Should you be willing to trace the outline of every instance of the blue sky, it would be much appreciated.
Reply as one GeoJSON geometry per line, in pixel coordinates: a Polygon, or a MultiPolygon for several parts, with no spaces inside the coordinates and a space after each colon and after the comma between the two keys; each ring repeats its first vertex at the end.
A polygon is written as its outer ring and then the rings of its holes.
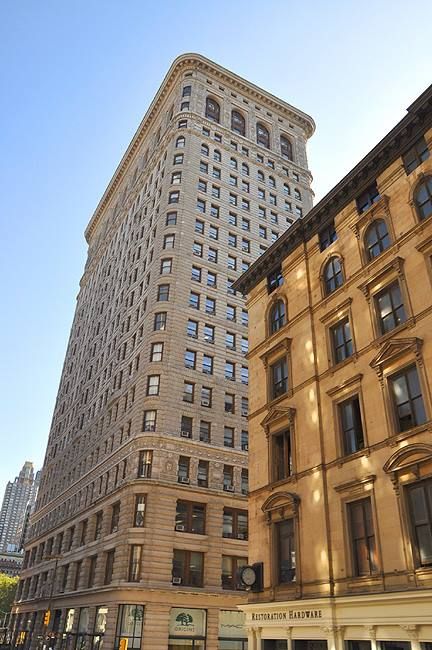
{"type": "Polygon", "coordinates": [[[432,82],[432,58],[428,28],[432,21],[432,2],[419,0],[414,5],[399,0],[372,2],[317,0],[311,3],[288,0],[219,0],[213,3],[192,0],[152,2],[129,0],[2,1],[0,24],[0,106],[1,276],[2,280],[1,327],[0,499],[6,481],[14,477],[26,459],[41,466],[86,251],[83,231],[120,158],[173,59],[184,51],[200,52],[314,116],[318,129],[309,146],[309,160],[317,199],[333,186],[404,114],[406,107],[432,82]]]}

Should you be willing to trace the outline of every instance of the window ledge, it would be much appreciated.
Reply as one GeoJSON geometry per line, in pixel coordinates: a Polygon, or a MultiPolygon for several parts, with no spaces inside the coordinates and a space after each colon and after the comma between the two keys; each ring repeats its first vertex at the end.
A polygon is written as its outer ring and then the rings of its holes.
{"type": "Polygon", "coordinates": [[[355,351],[351,356],[344,360],[334,365],[330,365],[329,370],[329,374],[333,374],[350,363],[354,362],[358,359],[358,355],[355,351]]]}
{"type": "Polygon", "coordinates": [[[391,338],[396,334],[414,326],[416,321],[414,317],[411,317],[393,329],[386,333],[373,340],[372,345],[378,348],[386,341],[391,338]]]}
{"type": "Polygon", "coordinates": [[[398,432],[393,435],[389,436],[388,441],[389,446],[396,446],[400,442],[408,438],[416,435],[425,431],[432,431],[432,420],[428,420],[428,421],[422,424],[402,432],[398,432]]]}

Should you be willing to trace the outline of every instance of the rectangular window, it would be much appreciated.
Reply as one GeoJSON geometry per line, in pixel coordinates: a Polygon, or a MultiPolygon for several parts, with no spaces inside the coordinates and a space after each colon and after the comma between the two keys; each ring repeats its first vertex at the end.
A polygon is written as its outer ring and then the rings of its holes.
{"type": "Polygon", "coordinates": [[[120,502],[118,502],[112,505],[111,520],[111,527],[110,532],[113,533],[117,532],[119,529],[120,507],[120,502]]]}
{"type": "Polygon", "coordinates": [[[225,426],[224,429],[224,446],[227,447],[233,448],[234,446],[234,428],[225,426]]]}
{"type": "Polygon", "coordinates": [[[350,328],[349,318],[346,317],[333,326],[330,330],[333,358],[334,364],[337,364],[353,355],[353,343],[350,328]]]}
{"type": "Polygon", "coordinates": [[[207,286],[213,287],[213,288],[217,286],[217,276],[215,273],[208,271],[207,274],[207,286]]]}
{"type": "Polygon", "coordinates": [[[223,513],[223,537],[236,539],[247,540],[248,538],[248,511],[229,508],[225,507],[223,513]]]}
{"type": "Polygon", "coordinates": [[[242,430],[241,433],[241,447],[242,451],[248,451],[248,431],[246,430],[242,430]]]}
{"type": "Polygon", "coordinates": [[[242,417],[247,417],[248,415],[248,398],[246,397],[242,397],[241,400],[241,413],[242,417]]]}
{"type": "Polygon", "coordinates": [[[230,393],[225,393],[224,408],[225,413],[227,413],[234,414],[235,410],[235,395],[230,393]]]}
{"type": "Polygon", "coordinates": [[[160,381],[160,376],[158,375],[149,375],[147,378],[147,386],[146,395],[149,396],[155,396],[159,395],[160,381]]]}
{"type": "Polygon", "coordinates": [[[208,233],[209,237],[210,238],[214,240],[218,240],[218,228],[210,224],[208,233]]]}
{"type": "Polygon", "coordinates": [[[206,203],[205,201],[201,199],[197,199],[196,207],[199,212],[204,213],[205,213],[206,209],[206,203]]]}
{"type": "Polygon", "coordinates": [[[246,565],[248,561],[246,557],[229,556],[223,555],[222,558],[222,567],[221,580],[223,589],[234,590],[244,590],[245,586],[240,582],[238,576],[240,568],[246,565]]]}
{"type": "Polygon", "coordinates": [[[235,363],[226,360],[225,365],[225,378],[229,380],[235,380],[235,363]]]}
{"type": "Polygon", "coordinates": [[[191,403],[193,403],[194,399],[194,390],[195,386],[193,383],[185,381],[184,383],[183,396],[183,401],[191,403]]]}
{"type": "Polygon", "coordinates": [[[204,554],[199,552],[174,549],[173,564],[172,581],[173,585],[179,585],[195,587],[203,587],[204,554]]]}
{"type": "Polygon", "coordinates": [[[231,305],[227,305],[226,314],[226,316],[227,320],[234,321],[236,321],[236,307],[231,305]]]}
{"type": "Polygon", "coordinates": [[[127,639],[127,647],[133,649],[137,649],[141,647],[142,632],[144,617],[144,606],[140,604],[132,604],[128,605],[119,605],[115,642],[114,646],[117,650],[120,646],[120,639],[127,639]]]}
{"type": "Polygon", "coordinates": [[[165,258],[161,260],[160,270],[160,274],[170,274],[172,271],[172,259],[170,258],[165,258]]]}
{"type": "Polygon", "coordinates": [[[271,384],[270,387],[270,391],[271,399],[275,399],[280,396],[286,393],[288,389],[288,366],[286,358],[283,358],[278,361],[270,366],[270,380],[271,384]]]}
{"type": "Polygon", "coordinates": [[[407,488],[408,500],[408,505],[411,523],[411,533],[416,559],[417,566],[428,566],[432,565],[432,478],[414,483],[407,488]]]}
{"type": "Polygon", "coordinates": [[[154,331],[163,331],[166,329],[167,319],[167,312],[156,312],[154,318],[154,331]]]}
{"type": "Polygon", "coordinates": [[[178,191],[173,191],[169,193],[168,203],[171,204],[179,203],[180,192],[178,191]]]}
{"type": "Polygon", "coordinates": [[[369,497],[348,504],[348,521],[350,534],[353,564],[353,574],[356,576],[364,576],[373,574],[377,572],[376,550],[374,530],[372,514],[371,501],[369,497]]]}
{"type": "Polygon", "coordinates": [[[131,545],[130,550],[129,570],[128,575],[128,582],[140,582],[141,572],[142,546],[143,545],[131,545]]]}
{"type": "Polygon", "coordinates": [[[161,342],[156,342],[158,343],[152,343],[151,348],[151,352],[150,361],[153,362],[161,362],[163,358],[163,345],[165,345],[161,342]]]}
{"type": "Polygon", "coordinates": [[[166,226],[172,225],[176,225],[177,221],[177,212],[168,212],[166,216],[166,226]]]}
{"type": "Polygon", "coordinates": [[[139,494],[135,496],[135,500],[134,519],[133,526],[141,528],[144,527],[145,521],[146,499],[147,498],[145,494],[139,494]]]}
{"type": "Polygon", "coordinates": [[[139,453],[138,474],[138,478],[151,478],[152,468],[153,454],[153,450],[141,450],[139,453]]]}
{"type": "Polygon", "coordinates": [[[426,160],[429,158],[430,154],[427,144],[423,136],[403,155],[403,162],[407,175],[408,175],[426,160]]]}
{"type": "Polygon", "coordinates": [[[212,404],[212,389],[208,387],[203,386],[201,390],[201,406],[208,407],[210,408],[212,404]]]}
{"type": "Polygon", "coordinates": [[[402,323],[406,321],[406,315],[402,299],[399,283],[400,282],[396,281],[386,287],[374,296],[375,306],[380,330],[381,334],[385,334],[395,328],[402,323]]]}
{"type": "Polygon", "coordinates": [[[213,344],[215,341],[215,327],[208,324],[205,324],[203,329],[204,339],[207,343],[209,343],[213,344]]]}
{"type": "Polygon", "coordinates": [[[179,456],[178,467],[178,483],[184,483],[188,484],[189,482],[190,462],[190,458],[183,456],[179,456]]]}
{"type": "Polygon", "coordinates": [[[96,555],[89,557],[88,576],[88,580],[87,584],[88,588],[94,587],[96,569],[97,559],[97,555],[96,555]]]}
{"type": "Polygon", "coordinates": [[[240,371],[240,375],[241,383],[245,385],[248,385],[248,367],[242,365],[240,371]]]}
{"type": "Polygon", "coordinates": [[[199,460],[198,463],[197,478],[197,482],[198,486],[203,487],[208,487],[209,471],[209,461],[199,460]]]}
{"type": "Polygon", "coordinates": [[[107,551],[105,555],[105,567],[104,584],[107,585],[111,583],[112,581],[113,572],[115,555],[115,549],[110,549],[112,550],[107,551]]]}
{"type": "Polygon", "coordinates": [[[193,422],[193,421],[192,417],[191,417],[183,415],[181,416],[180,433],[183,438],[184,437],[188,438],[192,438],[193,422]]]}
{"type": "Polygon", "coordinates": [[[201,420],[200,422],[199,437],[200,442],[203,442],[209,444],[211,441],[211,424],[210,422],[201,420]]]}
{"type": "Polygon", "coordinates": [[[189,305],[191,308],[199,310],[200,306],[200,295],[194,292],[190,292],[189,301],[189,305]]]}
{"type": "Polygon", "coordinates": [[[361,195],[357,197],[356,202],[358,211],[360,214],[364,212],[370,208],[374,203],[380,199],[380,195],[377,186],[376,181],[374,181],[361,195]]]}
{"type": "Polygon", "coordinates": [[[192,249],[193,255],[200,257],[204,256],[203,255],[203,246],[202,244],[198,242],[194,242],[193,245],[192,249]]]}
{"type": "Polygon", "coordinates": [[[359,398],[357,395],[338,404],[340,422],[342,437],[342,444],[343,454],[348,455],[354,453],[364,448],[364,439],[359,398]]]}
{"type": "Polygon", "coordinates": [[[248,469],[243,468],[241,471],[241,492],[244,496],[248,494],[248,487],[249,483],[248,478],[248,469]]]}
{"type": "Polygon", "coordinates": [[[191,369],[195,369],[196,365],[196,352],[191,350],[186,350],[185,352],[184,359],[184,363],[185,367],[191,369]]]}
{"type": "Polygon", "coordinates": [[[208,261],[215,263],[217,263],[218,259],[218,253],[217,249],[216,249],[209,247],[208,252],[208,261]]]}
{"type": "Polygon", "coordinates": [[[287,520],[276,523],[275,527],[277,546],[278,563],[277,561],[279,584],[285,584],[295,582],[296,578],[296,555],[295,532],[294,519],[287,519],[287,520]]]}
{"type": "Polygon", "coordinates": [[[191,280],[197,282],[201,283],[202,271],[200,267],[192,266],[191,275],[191,280]]]}
{"type": "Polygon", "coordinates": [[[205,312],[208,314],[214,315],[216,312],[216,300],[213,298],[207,296],[205,302],[205,312]]]}
{"type": "Polygon", "coordinates": [[[234,490],[234,481],[233,483],[234,477],[234,470],[233,466],[228,465],[224,465],[223,468],[223,489],[226,491],[233,492],[234,490]]]}
{"type": "Polygon", "coordinates": [[[291,439],[290,430],[286,430],[281,432],[276,433],[271,437],[272,443],[273,473],[273,481],[279,481],[288,478],[292,473],[293,466],[291,439]]]}
{"type": "Polygon", "coordinates": [[[205,504],[196,503],[189,501],[178,500],[176,508],[175,530],[181,532],[186,532],[196,534],[205,534],[205,521],[206,509],[205,504]]]}
{"type": "Polygon", "coordinates": [[[319,246],[321,252],[330,246],[333,242],[337,240],[337,235],[334,222],[333,220],[331,223],[324,228],[319,232],[319,246]]]}
{"type": "Polygon", "coordinates": [[[195,232],[199,234],[204,234],[204,222],[198,219],[196,219],[195,222],[195,232]]]}
{"type": "Polygon", "coordinates": [[[202,365],[202,372],[206,374],[213,374],[213,370],[214,360],[212,356],[203,354],[202,365]]]}
{"type": "Polygon", "coordinates": [[[187,336],[188,336],[192,338],[197,338],[198,336],[198,322],[197,322],[193,320],[189,319],[187,325],[187,336]]]}
{"type": "Polygon", "coordinates": [[[389,377],[389,385],[390,391],[393,401],[398,431],[405,431],[422,424],[426,421],[426,415],[418,374],[416,366],[414,365],[396,374],[389,377]]]}

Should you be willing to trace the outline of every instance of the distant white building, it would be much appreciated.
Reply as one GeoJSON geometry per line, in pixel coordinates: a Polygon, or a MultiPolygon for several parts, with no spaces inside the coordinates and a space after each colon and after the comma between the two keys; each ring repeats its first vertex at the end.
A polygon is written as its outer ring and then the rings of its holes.
{"type": "Polygon", "coordinates": [[[6,487],[0,514],[0,552],[18,552],[22,545],[22,538],[25,533],[26,523],[30,512],[34,505],[39,481],[39,472],[35,476],[32,462],[26,461],[23,466],[19,474],[13,482],[9,481],[6,487]]]}

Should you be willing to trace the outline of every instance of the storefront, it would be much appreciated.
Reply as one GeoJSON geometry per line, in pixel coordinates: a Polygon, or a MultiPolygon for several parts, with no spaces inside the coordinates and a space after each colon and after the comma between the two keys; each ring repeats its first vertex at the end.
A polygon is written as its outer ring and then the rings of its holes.
{"type": "Polygon", "coordinates": [[[218,646],[219,650],[248,650],[248,644],[246,632],[244,625],[245,620],[245,616],[243,612],[230,610],[220,610],[219,615],[219,623],[218,646]]]}
{"type": "Polygon", "coordinates": [[[207,612],[203,609],[175,608],[171,608],[169,624],[169,641],[168,650],[183,650],[186,648],[192,648],[195,650],[205,650],[206,644],[207,612]]]}
{"type": "Polygon", "coordinates": [[[247,614],[245,624],[248,632],[248,650],[432,650],[432,592],[428,590],[416,592],[362,595],[329,599],[322,599],[245,605],[240,608],[247,614]]]}

